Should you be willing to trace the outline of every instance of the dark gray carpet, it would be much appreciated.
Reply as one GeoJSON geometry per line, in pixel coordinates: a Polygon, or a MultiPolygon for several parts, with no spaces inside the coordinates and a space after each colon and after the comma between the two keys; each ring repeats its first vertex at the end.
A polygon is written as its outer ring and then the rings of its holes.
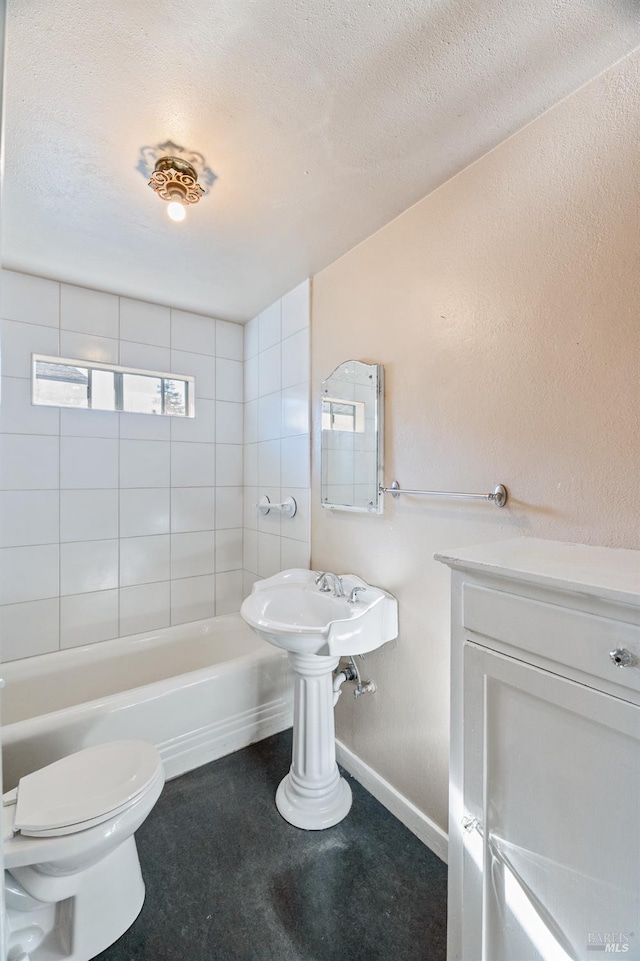
{"type": "Polygon", "coordinates": [[[167,784],[158,804],[136,836],[147,891],[146,901],[140,917],[118,942],[98,957],[103,961],[445,961],[446,866],[352,778],[353,808],[342,824],[322,832],[304,832],[282,820],[274,805],[274,791],[290,765],[291,734],[287,731],[189,773],[167,784]]]}

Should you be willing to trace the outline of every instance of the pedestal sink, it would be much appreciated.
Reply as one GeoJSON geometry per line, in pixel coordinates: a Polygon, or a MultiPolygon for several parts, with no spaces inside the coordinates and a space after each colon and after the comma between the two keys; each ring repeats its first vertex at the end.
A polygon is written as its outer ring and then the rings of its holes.
{"type": "MultiPolygon", "coordinates": [[[[333,579],[334,591],[320,590],[314,572],[295,568],[256,583],[251,594],[242,604],[241,615],[253,630],[266,641],[287,651],[295,679],[294,697],[293,753],[290,771],[279,785],[276,795],[276,805],[282,816],[294,826],[308,830],[325,829],[341,821],[351,808],[351,790],[340,774],[336,763],[332,673],[342,657],[370,652],[398,635],[397,601],[392,595],[363,581],[354,575],[343,575],[338,582],[333,579]],[[335,596],[336,583],[342,584],[345,596],[335,596]]],[[[321,586],[328,587],[331,581],[327,580],[321,586]]]]}

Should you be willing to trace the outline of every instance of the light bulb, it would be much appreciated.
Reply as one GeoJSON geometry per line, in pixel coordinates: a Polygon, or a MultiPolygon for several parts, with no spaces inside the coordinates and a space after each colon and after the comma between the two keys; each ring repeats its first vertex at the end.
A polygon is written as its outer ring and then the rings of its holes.
{"type": "Polygon", "coordinates": [[[170,219],[176,222],[179,222],[185,219],[186,213],[184,205],[179,202],[173,201],[168,204],[167,212],[170,219]]]}

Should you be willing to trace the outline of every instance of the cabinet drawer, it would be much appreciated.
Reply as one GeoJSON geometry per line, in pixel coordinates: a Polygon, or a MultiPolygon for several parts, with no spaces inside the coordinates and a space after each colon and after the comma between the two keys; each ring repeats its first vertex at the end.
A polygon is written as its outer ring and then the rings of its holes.
{"type": "Polygon", "coordinates": [[[463,624],[465,629],[497,643],[484,645],[512,654],[522,660],[543,666],[559,674],[640,704],[640,626],[472,584],[466,582],[463,587],[463,624]],[[608,652],[618,648],[629,651],[635,662],[621,669],[612,662],[608,652]]]}

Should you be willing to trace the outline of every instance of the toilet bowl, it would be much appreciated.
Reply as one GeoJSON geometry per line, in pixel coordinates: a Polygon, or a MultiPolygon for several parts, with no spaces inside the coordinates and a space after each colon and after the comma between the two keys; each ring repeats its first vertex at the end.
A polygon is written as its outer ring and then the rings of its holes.
{"type": "Polygon", "coordinates": [[[165,781],[162,762],[155,748],[146,742],[130,740],[107,743],[79,751],[21,779],[17,788],[3,796],[3,819],[7,936],[6,961],[89,961],[120,937],[141,911],[145,892],[134,836],[160,796],[165,781]]]}

